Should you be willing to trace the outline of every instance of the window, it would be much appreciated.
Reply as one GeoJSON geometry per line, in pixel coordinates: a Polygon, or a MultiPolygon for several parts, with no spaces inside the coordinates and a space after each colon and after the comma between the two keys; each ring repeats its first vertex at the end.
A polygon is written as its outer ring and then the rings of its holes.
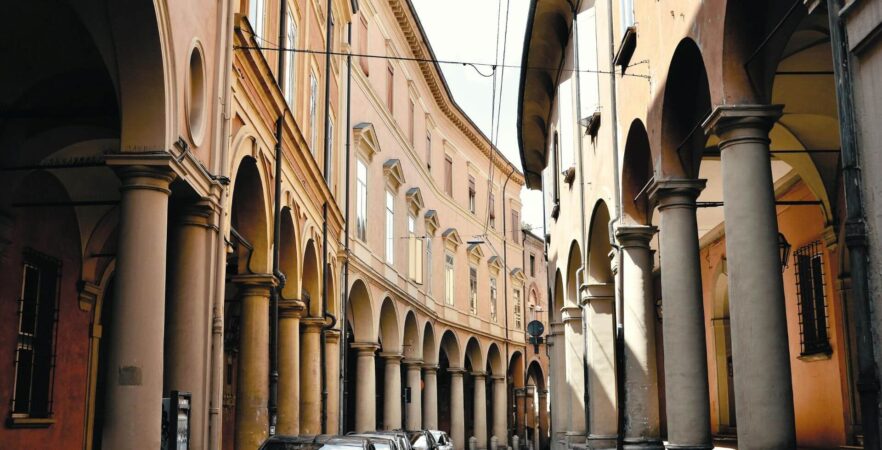
{"type": "MultiPolygon", "coordinates": [[[[360,30],[359,34],[360,38],[359,47],[359,53],[365,56],[368,52],[368,23],[363,11],[361,12],[359,22],[360,30]]],[[[366,76],[369,76],[369,59],[363,56],[359,58],[359,65],[366,76]]]]}
{"type": "Polygon", "coordinates": [[[254,36],[257,42],[258,46],[263,46],[263,38],[265,22],[265,0],[250,0],[249,5],[249,20],[252,26],[254,32],[254,36]]]}
{"type": "Polygon", "coordinates": [[[432,291],[432,286],[433,274],[432,265],[433,259],[432,240],[431,236],[426,235],[425,239],[426,245],[426,260],[425,269],[426,289],[427,293],[431,295],[432,291]]]}
{"type": "Polygon", "coordinates": [[[394,111],[394,70],[390,62],[387,66],[387,81],[386,85],[387,91],[387,107],[391,115],[394,111]]]}
{"type": "Polygon", "coordinates": [[[409,278],[419,284],[422,284],[422,275],[423,271],[422,266],[422,259],[423,255],[422,248],[422,241],[420,237],[416,236],[415,229],[416,218],[412,215],[408,215],[408,248],[409,270],[409,278]]]}
{"type": "Polygon", "coordinates": [[[385,248],[386,256],[386,262],[391,265],[394,263],[394,205],[394,196],[391,191],[386,191],[386,244],[385,248]]]}
{"type": "Polygon", "coordinates": [[[309,109],[310,131],[310,149],[314,157],[317,157],[317,134],[318,130],[317,117],[318,88],[316,76],[313,72],[310,76],[310,92],[309,109]]]}
{"type": "Polygon", "coordinates": [[[515,329],[522,329],[521,301],[521,291],[518,289],[514,289],[514,304],[513,308],[514,318],[514,325],[515,329]]]}
{"type": "Polygon", "coordinates": [[[445,304],[452,306],[454,303],[454,258],[452,254],[448,253],[445,256],[445,304]]]}
{"type": "MultiPolygon", "coordinates": [[[[285,52],[285,65],[286,75],[284,97],[293,114],[295,106],[295,99],[294,99],[296,88],[295,84],[296,80],[296,53],[292,51],[285,52]]],[[[287,18],[286,35],[286,48],[291,49],[296,49],[296,38],[297,30],[293,14],[289,13],[287,18]]]]}
{"type": "Polygon", "coordinates": [[[535,259],[536,259],[534,254],[530,254],[529,261],[530,275],[531,277],[535,277],[535,259]]]}
{"type": "Polygon", "coordinates": [[[823,266],[823,256],[820,242],[814,242],[798,249],[795,253],[798,307],[800,318],[801,332],[802,354],[806,355],[832,352],[829,344],[827,328],[827,315],[825,297],[825,288],[823,266]]]}
{"type": "Polygon", "coordinates": [[[520,225],[519,212],[513,209],[511,213],[512,227],[512,237],[513,241],[518,242],[520,241],[520,225]]]}
{"type": "Polygon", "coordinates": [[[58,286],[60,275],[60,263],[55,259],[28,249],[24,255],[21,290],[18,308],[18,328],[15,357],[14,388],[11,405],[13,417],[48,418],[52,412],[52,397],[53,389],[55,333],[58,303],[58,286]]]}
{"type": "Polygon", "coordinates": [[[470,310],[471,314],[477,314],[477,269],[471,265],[469,275],[469,283],[470,289],[469,294],[470,306],[470,310]]]}
{"type": "Polygon", "coordinates": [[[409,103],[409,113],[408,132],[408,136],[411,146],[414,146],[415,140],[415,118],[414,116],[415,112],[415,108],[414,101],[411,99],[409,103]]]}
{"type": "Polygon", "coordinates": [[[489,195],[489,226],[494,229],[496,228],[495,200],[495,195],[491,192],[489,195]]]}
{"type": "Polygon", "coordinates": [[[560,184],[561,168],[560,159],[561,155],[560,153],[558,132],[555,132],[553,138],[553,174],[552,172],[553,180],[553,204],[558,206],[560,195],[560,184]]]}
{"type": "Polygon", "coordinates": [[[451,156],[445,156],[445,191],[448,195],[452,196],[452,191],[453,193],[452,187],[453,185],[452,180],[453,162],[451,156]]]}
{"type": "Polygon", "coordinates": [[[468,203],[469,211],[474,215],[476,211],[476,192],[475,181],[473,177],[469,175],[468,196],[468,203]]]}
{"type": "Polygon", "coordinates": [[[360,158],[357,161],[357,196],[356,203],[357,212],[356,230],[357,236],[361,241],[366,241],[366,214],[367,192],[367,168],[364,162],[360,158]]]}
{"type": "Polygon", "coordinates": [[[329,151],[327,156],[329,159],[327,166],[328,168],[328,172],[326,175],[326,179],[329,185],[330,185],[333,179],[334,159],[335,150],[334,147],[334,124],[333,119],[329,118],[328,129],[328,145],[329,151]]]}
{"type": "Polygon", "coordinates": [[[490,278],[490,317],[493,322],[497,322],[497,278],[490,278]]]}
{"type": "Polygon", "coordinates": [[[620,35],[625,33],[626,29],[634,24],[635,20],[634,15],[634,4],[633,0],[620,0],[620,12],[621,26],[620,35]]]}
{"type": "Polygon", "coordinates": [[[426,140],[425,161],[427,169],[431,170],[431,158],[432,154],[431,150],[432,144],[432,140],[431,133],[427,132],[426,135],[426,140]]]}

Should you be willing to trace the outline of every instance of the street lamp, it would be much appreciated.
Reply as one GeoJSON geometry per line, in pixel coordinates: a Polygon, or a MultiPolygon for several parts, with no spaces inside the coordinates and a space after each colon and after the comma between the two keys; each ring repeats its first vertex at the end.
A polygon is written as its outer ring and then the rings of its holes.
{"type": "Polygon", "coordinates": [[[788,265],[788,262],[791,249],[791,245],[783,234],[779,232],[778,235],[778,247],[782,273],[788,265]]]}

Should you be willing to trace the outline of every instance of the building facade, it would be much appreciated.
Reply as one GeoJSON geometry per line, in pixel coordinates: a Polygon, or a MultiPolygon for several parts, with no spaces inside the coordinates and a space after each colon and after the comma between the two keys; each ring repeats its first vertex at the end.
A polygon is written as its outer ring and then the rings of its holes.
{"type": "Polygon", "coordinates": [[[483,450],[496,438],[502,446],[517,432],[524,442],[529,424],[540,424],[541,389],[547,368],[526,341],[525,326],[545,301],[542,248],[521,230],[519,194],[525,180],[456,105],[437,66],[406,60],[433,55],[410,1],[290,1],[161,2],[127,1],[30,2],[9,7],[16,20],[4,31],[15,45],[5,49],[4,89],[0,89],[0,184],[0,296],[4,311],[0,335],[0,399],[10,408],[0,435],[2,448],[158,448],[163,437],[163,400],[178,392],[190,393],[190,448],[255,449],[269,434],[313,434],[387,428],[436,428],[448,431],[461,449],[472,435],[483,450]],[[538,260],[535,275],[524,268],[525,249],[538,260]]]}
{"type": "Polygon", "coordinates": [[[712,448],[719,439],[737,441],[738,448],[834,448],[859,445],[878,449],[878,351],[879,251],[873,192],[878,191],[874,119],[879,96],[870,79],[878,76],[879,2],[679,2],[620,2],[532,2],[525,38],[518,121],[522,163],[528,188],[544,190],[549,222],[549,271],[553,273],[550,382],[553,447],[613,448],[619,441],[635,448],[712,448]]]}

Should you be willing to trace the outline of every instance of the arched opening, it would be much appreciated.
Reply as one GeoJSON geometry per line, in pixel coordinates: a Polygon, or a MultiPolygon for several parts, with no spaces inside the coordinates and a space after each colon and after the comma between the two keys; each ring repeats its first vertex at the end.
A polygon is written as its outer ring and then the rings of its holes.
{"type": "MultiPolygon", "coordinates": [[[[611,254],[612,248],[610,243],[608,225],[610,218],[609,212],[605,202],[599,201],[595,206],[592,216],[589,233],[589,242],[587,275],[588,283],[599,285],[614,283],[611,265],[611,254]]],[[[575,243],[570,253],[578,252],[578,248],[575,243]]]]}
{"type": "Polygon", "coordinates": [[[670,178],[696,178],[707,140],[701,126],[703,121],[711,112],[711,101],[707,75],[701,53],[695,42],[689,38],[684,38],[675,50],[665,84],[662,112],[662,152],[661,163],[663,176],[670,178]]]}
{"type": "Polygon", "coordinates": [[[729,318],[728,278],[725,273],[720,273],[716,281],[713,292],[714,296],[712,325],[714,340],[714,361],[717,385],[718,428],[717,433],[723,435],[736,435],[735,401],[734,388],[734,375],[732,363],[732,341],[729,318]]]}
{"type": "Polygon", "coordinates": [[[305,245],[303,261],[302,288],[301,297],[307,306],[310,317],[321,317],[323,313],[322,308],[322,301],[320,287],[322,283],[321,278],[320,263],[318,259],[318,254],[315,241],[311,239],[305,245]]]}
{"type": "Polygon", "coordinates": [[[374,343],[376,339],[373,316],[368,288],[362,280],[355,280],[350,288],[348,301],[347,316],[345,320],[345,344],[347,348],[345,366],[344,394],[342,399],[345,403],[345,414],[341,419],[343,423],[343,430],[347,432],[356,431],[356,402],[358,390],[365,388],[363,383],[359,385],[358,374],[358,349],[353,347],[353,343],[374,343]]]}
{"type": "Polygon", "coordinates": [[[566,283],[566,306],[578,306],[580,303],[578,297],[578,291],[580,282],[578,273],[579,269],[582,265],[582,254],[577,242],[573,241],[571,245],[567,262],[566,283]]]}
{"type": "MultiPolygon", "coordinates": [[[[439,359],[438,380],[438,425],[440,429],[448,433],[455,442],[464,437],[452,435],[452,420],[453,414],[463,414],[463,411],[453,411],[451,401],[451,379],[450,370],[462,369],[462,359],[459,342],[454,332],[450,330],[446,330],[442,336],[438,355],[439,359]]],[[[464,438],[461,442],[465,442],[464,438]]]]}
{"type": "Polygon", "coordinates": [[[393,397],[390,390],[394,388],[390,384],[391,379],[394,375],[387,370],[387,361],[389,357],[398,358],[398,383],[397,390],[401,390],[401,366],[400,362],[401,344],[398,315],[394,302],[391,298],[387,297],[383,300],[380,312],[379,332],[380,356],[376,361],[376,393],[377,397],[376,408],[377,430],[393,429],[399,425],[388,423],[388,417],[386,417],[386,402],[394,398],[396,402],[401,402],[401,392],[397,392],[393,397]],[[386,395],[389,390],[391,395],[386,395]]]}
{"type": "MultiPolygon", "coordinates": [[[[467,437],[476,436],[477,427],[475,426],[477,420],[486,420],[486,417],[482,418],[475,416],[475,403],[483,399],[476,398],[476,383],[479,379],[474,376],[474,373],[483,371],[485,367],[480,346],[476,338],[472,337],[467,341],[464,367],[466,371],[464,375],[464,403],[465,431],[467,437]]],[[[486,377],[481,381],[486,382],[486,377]]],[[[486,403],[486,397],[483,401],[486,403]]]]}
{"type": "Polygon", "coordinates": [[[525,363],[523,354],[519,351],[514,351],[510,358],[508,365],[508,404],[513,406],[509,418],[510,427],[513,433],[518,435],[523,443],[526,437],[525,416],[525,394],[524,390],[525,386],[525,363]]]}
{"type": "Polygon", "coordinates": [[[299,268],[299,251],[297,239],[297,233],[290,210],[286,208],[283,212],[281,224],[280,243],[280,270],[286,277],[285,285],[281,293],[283,299],[300,299],[301,280],[299,268]]]}
{"type": "Polygon", "coordinates": [[[649,140],[644,125],[639,119],[635,119],[629,129],[625,146],[624,161],[622,176],[622,183],[623,209],[625,221],[630,224],[645,225],[651,223],[652,208],[649,200],[648,185],[653,178],[653,166],[649,140]]]}
{"type": "Polygon", "coordinates": [[[544,375],[539,361],[534,360],[529,365],[527,370],[526,391],[526,411],[527,417],[526,424],[527,430],[526,434],[527,442],[533,443],[533,448],[540,449],[546,448],[548,444],[548,424],[546,386],[544,375]]]}

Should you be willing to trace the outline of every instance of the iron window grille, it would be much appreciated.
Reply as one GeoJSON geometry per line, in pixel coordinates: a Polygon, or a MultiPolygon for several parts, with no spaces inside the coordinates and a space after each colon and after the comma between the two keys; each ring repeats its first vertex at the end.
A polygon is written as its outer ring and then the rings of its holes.
{"type": "Polygon", "coordinates": [[[794,254],[796,266],[796,283],[800,330],[800,338],[802,355],[812,355],[822,353],[830,354],[832,350],[829,343],[828,322],[828,313],[825,295],[825,279],[822,248],[819,240],[798,248],[794,254]]]}
{"type": "Polygon", "coordinates": [[[57,334],[59,285],[61,274],[61,261],[31,249],[26,249],[23,256],[24,261],[22,272],[21,293],[18,303],[18,328],[14,366],[14,384],[10,406],[11,419],[24,418],[48,418],[52,417],[57,334]]]}

